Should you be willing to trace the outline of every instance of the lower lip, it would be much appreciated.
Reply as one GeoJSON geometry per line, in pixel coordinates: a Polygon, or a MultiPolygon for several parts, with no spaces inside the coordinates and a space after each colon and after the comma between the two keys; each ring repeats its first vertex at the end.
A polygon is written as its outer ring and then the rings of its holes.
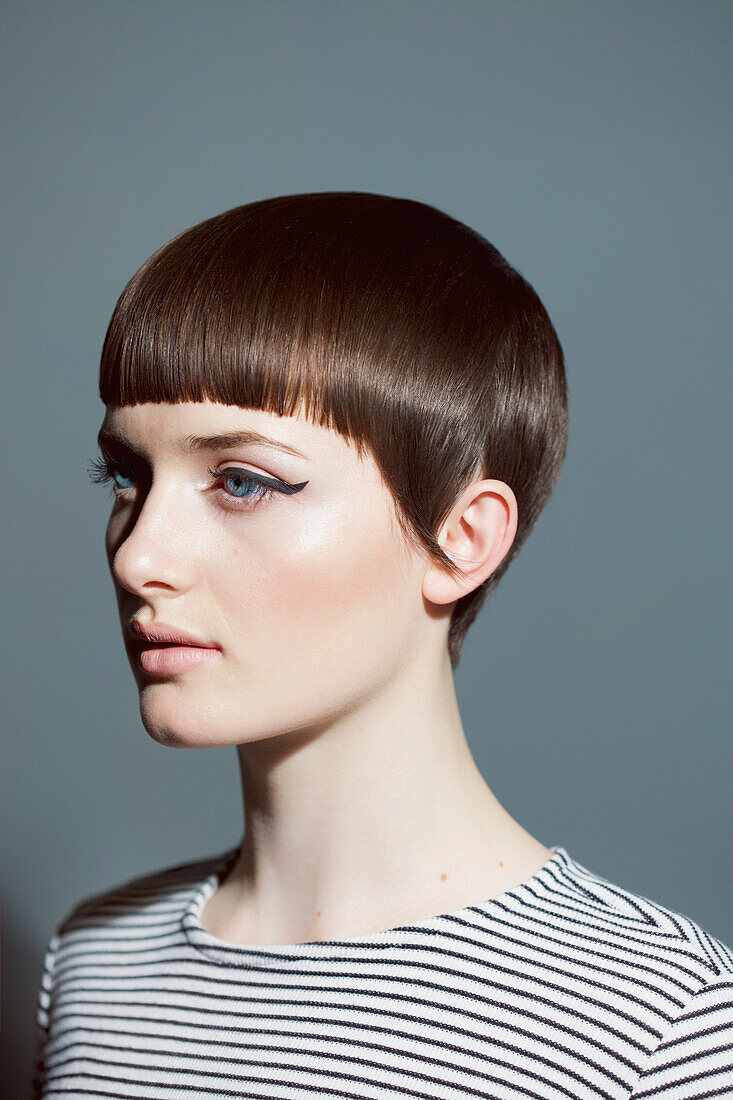
{"type": "Polygon", "coordinates": [[[158,675],[171,675],[188,669],[211,660],[221,654],[219,648],[188,646],[184,645],[178,646],[160,646],[150,645],[141,647],[138,654],[138,663],[145,672],[158,675]]]}

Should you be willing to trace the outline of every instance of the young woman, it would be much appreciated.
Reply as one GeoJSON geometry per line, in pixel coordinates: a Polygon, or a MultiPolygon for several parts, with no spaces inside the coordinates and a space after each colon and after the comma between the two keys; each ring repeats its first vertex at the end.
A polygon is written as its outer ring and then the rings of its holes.
{"type": "Polygon", "coordinates": [[[467,629],[532,529],[558,478],[567,443],[567,393],[561,345],[537,293],[483,237],[424,203],[367,193],[312,193],[250,203],[193,226],[158,249],[124,287],[101,353],[100,394],[106,409],[93,478],[113,482],[106,548],[145,729],[161,744],[178,747],[237,746],[246,823],[242,841],[226,853],[150,873],[83,900],[58,924],[48,944],[39,998],[36,1096],[372,1098],[685,1098],[733,1095],[733,952],[689,918],[622,889],[581,865],[561,845],[546,846],[511,817],[480,775],[464,735],[452,678],[467,629]]]}

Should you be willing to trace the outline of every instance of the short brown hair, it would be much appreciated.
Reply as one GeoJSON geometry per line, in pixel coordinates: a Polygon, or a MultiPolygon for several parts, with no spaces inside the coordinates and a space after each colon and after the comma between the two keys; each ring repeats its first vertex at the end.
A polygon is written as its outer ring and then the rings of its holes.
{"type": "Polygon", "coordinates": [[[312,419],[370,450],[393,497],[400,526],[409,542],[455,576],[459,570],[434,537],[463,489],[478,476],[501,479],[513,489],[519,508],[515,540],[502,562],[480,586],[456,601],[449,626],[448,647],[452,668],[457,666],[466,631],[531,531],[558,478],[567,446],[567,389],[562,348],[549,316],[534,289],[483,236],[437,208],[414,200],[364,192],[317,192],[282,196],[241,205],[184,230],[153,253],[126,284],[110,320],[101,356],[99,393],[106,406],[210,400],[289,415],[301,406],[312,419]]]}

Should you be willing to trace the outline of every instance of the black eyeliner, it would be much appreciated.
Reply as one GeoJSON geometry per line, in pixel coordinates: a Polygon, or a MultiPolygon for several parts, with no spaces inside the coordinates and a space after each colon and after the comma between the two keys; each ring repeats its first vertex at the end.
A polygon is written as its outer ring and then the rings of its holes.
{"type": "Polygon", "coordinates": [[[240,474],[258,484],[274,489],[287,495],[291,495],[301,490],[308,484],[308,480],[301,483],[291,484],[275,478],[271,478],[240,467],[227,467],[218,472],[212,468],[207,469],[213,479],[219,480],[229,476],[240,474]]]}

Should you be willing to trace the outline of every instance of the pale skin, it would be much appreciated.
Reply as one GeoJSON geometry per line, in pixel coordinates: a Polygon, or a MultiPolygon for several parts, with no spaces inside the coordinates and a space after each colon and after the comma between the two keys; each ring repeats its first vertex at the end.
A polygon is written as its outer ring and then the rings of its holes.
{"type": "Polygon", "coordinates": [[[125,634],[145,729],[160,744],[179,747],[236,746],[240,768],[245,828],[239,860],[201,913],[203,929],[229,943],[289,944],[364,936],[493,898],[532,876],[553,854],[504,810],[476,766],[463,729],[446,642],[452,605],[491,574],[508,552],[517,531],[517,504],[512,488],[499,480],[477,479],[464,490],[437,536],[440,545],[462,568],[456,579],[407,544],[394,518],[391,496],[371,455],[360,459],[352,442],[300,415],[289,417],[206,401],[108,408],[104,424],[126,437],[140,458],[122,462],[114,484],[121,488],[107,524],[106,544],[123,630],[136,618],[143,626],[165,622],[222,648],[217,658],[159,680],[136,666],[125,634]],[[256,443],[203,454],[185,454],[178,443],[185,435],[211,435],[250,428],[302,452],[303,458],[256,443]],[[208,471],[233,468],[306,487],[261,501],[243,495],[240,479],[214,482],[208,471]]]}

